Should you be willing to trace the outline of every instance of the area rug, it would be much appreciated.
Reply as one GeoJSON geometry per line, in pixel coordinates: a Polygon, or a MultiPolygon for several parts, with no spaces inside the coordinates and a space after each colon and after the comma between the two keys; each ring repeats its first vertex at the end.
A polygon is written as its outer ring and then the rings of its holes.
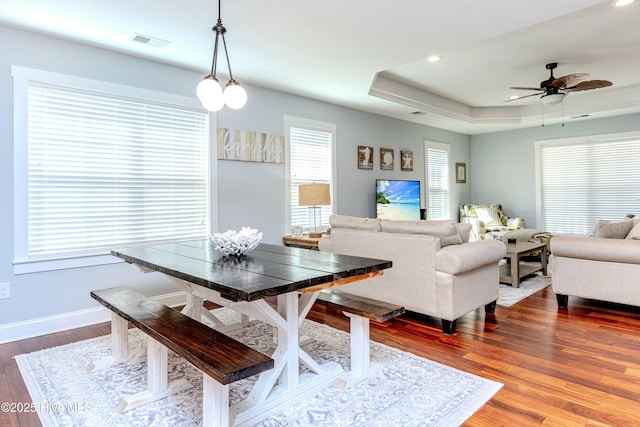
{"type": "Polygon", "coordinates": [[[497,303],[499,306],[509,307],[526,298],[547,287],[551,284],[551,277],[543,275],[538,273],[529,277],[522,281],[517,289],[507,284],[500,284],[499,293],[499,297],[497,303]]]}
{"type": "MultiPolygon", "coordinates": [[[[173,353],[169,353],[169,380],[183,377],[195,387],[169,397],[120,414],[114,410],[120,399],[146,389],[146,359],[85,373],[88,362],[110,355],[110,335],[18,356],[16,360],[44,426],[202,426],[202,381],[200,372],[173,353]]],[[[372,343],[371,360],[381,367],[367,379],[345,389],[330,387],[282,412],[262,421],[258,426],[449,426],[460,425],[497,392],[503,385],[378,343],[372,343]]],[[[344,332],[307,320],[301,326],[301,333],[308,337],[303,348],[319,362],[334,361],[349,369],[349,336],[344,332]]],[[[272,344],[272,327],[257,323],[235,337],[252,347],[264,351],[272,344]]],[[[255,379],[248,379],[232,384],[230,388],[230,403],[242,400],[255,379]]],[[[133,328],[128,334],[131,348],[145,344],[146,336],[133,328]]]]}

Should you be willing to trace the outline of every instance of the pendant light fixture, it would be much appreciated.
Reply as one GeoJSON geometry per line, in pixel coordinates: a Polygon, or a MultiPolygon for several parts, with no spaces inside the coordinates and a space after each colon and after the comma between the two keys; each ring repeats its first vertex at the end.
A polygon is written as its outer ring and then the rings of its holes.
{"type": "Polygon", "coordinates": [[[211,71],[198,85],[196,89],[197,96],[203,107],[209,111],[219,111],[225,104],[232,109],[240,109],[247,103],[247,93],[233,77],[230,64],[225,38],[226,29],[223,25],[221,19],[221,0],[218,0],[218,21],[211,29],[215,34],[215,41],[211,71]],[[228,69],[230,79],[223,90],[217,78],[217,65],[219,42],[221,37],[228,69]]]}

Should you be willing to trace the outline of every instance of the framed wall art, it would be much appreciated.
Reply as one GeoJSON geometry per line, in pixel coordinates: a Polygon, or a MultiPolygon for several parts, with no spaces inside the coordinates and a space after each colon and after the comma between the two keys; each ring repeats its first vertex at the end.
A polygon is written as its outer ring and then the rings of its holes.
{"type": "Polygon", "coordinates": [[[218,159],[223,160],[232,160],[253,162],[276,163],[284,163],[285,151],[285,140],[284,135],[276,135],[250,131],[221,128],[217,128],[217,151],[218,159]]]}
{"type": "Polygon", "coordinates": [[[413,171],[413,152],[408,150],[401,150],[401,171],[413,171]]]}
{"type": "Polygon", "coordinates": [[[372,148],[374,147],[358,145],[358,169],[373,169],[373,157],[374,153],[372,148]]]}
{"type": "Polygon", "coordinates": [[[456,176],[456,183],[466,183],[466,163],[457,163],[455,164],[456,176]]]}
{"type": "Polygon", "coordinates": [[[380,148],[380,170],[394,170],[394,150],[387,148],[380,148]]]}

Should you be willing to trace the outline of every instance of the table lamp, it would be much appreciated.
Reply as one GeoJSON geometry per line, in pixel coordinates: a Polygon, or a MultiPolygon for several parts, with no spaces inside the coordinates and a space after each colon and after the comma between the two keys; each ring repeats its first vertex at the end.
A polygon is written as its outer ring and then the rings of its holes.
{"type": "Polygon", "coordinates": [[[321,206],[331,204],[330,191],[330,185],[327,183],[315,183],[313,184],[302,184],[298,186],[299,194],[298,206],[308,206],[309,224],[310,226],[313,221],[313,232],[309,232],[309,236],[315,238],[322,237],[322,232],[317,228],[321,223],[321,206]]]}

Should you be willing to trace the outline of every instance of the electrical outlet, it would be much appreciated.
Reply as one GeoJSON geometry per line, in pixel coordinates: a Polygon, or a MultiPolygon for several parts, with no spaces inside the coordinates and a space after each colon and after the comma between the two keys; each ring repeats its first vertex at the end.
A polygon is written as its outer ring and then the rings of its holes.
{"type": "Polygon", "coordinates": [[[0,283],[0,299],[5,299],[10,298],[10,285],[7,281],[6,283],[0,283]]]}

